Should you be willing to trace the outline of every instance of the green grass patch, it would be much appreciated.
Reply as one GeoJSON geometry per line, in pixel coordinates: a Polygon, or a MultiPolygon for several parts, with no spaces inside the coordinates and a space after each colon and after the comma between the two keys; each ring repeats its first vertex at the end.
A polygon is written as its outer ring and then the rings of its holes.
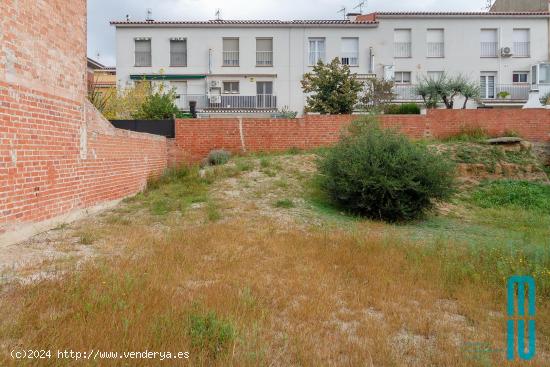
{"type": "Polygon", "coordinates": [[[232,323],[228,320],[219,317],[214,311],[206,313],[192,313],[189,317],[189,334],[193,348],[202,352],[206,351],[211,357],[215,358],[229,350],[229,347],[236,337],[236,330],[232,323]]]}
{"type": "Polygon", "coordinates": [[[294,202],[290,199],[282,199],[275,202],[274,207],[279,208],[283,208],[287,209],[294,208],[295,206],[294,202]]]}
{"type": "Polygon", "coordinates": [[[550,185],[539,183],[524,181],[500,180],[502,181],[488,181],[481,184],[471,195],[471,201],[475,204],[483,208],[495,208],[502,207],[517,208],[541,211],[550,214],[550,185]]]}

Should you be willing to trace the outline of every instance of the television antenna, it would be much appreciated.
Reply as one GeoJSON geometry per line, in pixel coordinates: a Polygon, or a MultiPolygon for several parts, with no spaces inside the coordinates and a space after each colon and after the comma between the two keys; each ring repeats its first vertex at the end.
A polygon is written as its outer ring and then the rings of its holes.
{"type": "Polygon", "coordinates": [[[221,21],[222,20],[221,15],[221,9],[217,8],[219,9],[216,9],[215,16],[217,21],[221,21]]]}
{"type": "Polygon", "coordinates": [[[146,13],[146,20],[149,21],[153,21],[152,10],[151,8],[147,8],[146,13]]]}
{"type": "Polygon", "coordinates": [[[337,12],[339,13],[343,13],[343,16],[345,20],[346,18],[346,8],[345,6],[341,6],[343,7],[337,12]]]}
{"type": "Polygon", "coordinates": [[[481,10],[489,11],[491,9],[494,2],[494,0],[486,0],[486,2],[484,8],[481,10]]]}
{"type": "Polygon", "coordinates": [[[359,9],[359,13],[362,14],[363,14],[363,7],[367,5],[366,2],[367,1],[363,1],[358,4],[358,5],[353,8],[355,11],[355,9],[359,9]]]}

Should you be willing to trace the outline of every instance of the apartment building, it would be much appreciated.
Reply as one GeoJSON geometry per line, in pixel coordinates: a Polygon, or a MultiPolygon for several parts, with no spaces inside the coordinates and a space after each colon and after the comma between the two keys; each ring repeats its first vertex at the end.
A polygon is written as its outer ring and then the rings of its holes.
{"type": "Polygon", "coordinates": [[[549,13],[545,11],[531,12],[382,12],[365,15],[350,14],[347,20],[302,20],[288,21],[270,20],[248,21],[216,20],[199,22],[157,21],[115,21],[117,49],[117,81],[120,86],[145,80],[168,83],[177,90],[179,107],[187,109],[190,100],[197,101],[198,109],[210,111],[272,111],[286,108],[302,113],[306,99],[300,84],[304,73],[309,72],[318,60],[329,61],[337,57],[362,79],[377,77],[395,80],[396,102],[420,100],[414,93],[414,83],[427,76],[436,77],[444,72],[450,75],[462,75],[479,83],[482,91],[481,105],[520,106],[526,101],[533,85],[541,88],[550,83],[549,46],[549,13]]]}

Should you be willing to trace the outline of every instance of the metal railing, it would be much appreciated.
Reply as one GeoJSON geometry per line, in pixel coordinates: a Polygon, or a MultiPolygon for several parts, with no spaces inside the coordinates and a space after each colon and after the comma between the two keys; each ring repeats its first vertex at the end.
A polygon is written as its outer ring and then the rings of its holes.
{"type": "Polygon", "coordinates": [[[436,57],[440,58],[444,57],[444,43],[438,43],[431,42],[427,43],[427,57],[436,57]]]}
{"type": "Polygon", "coordinates": [[[353,66],[358,66],[358,59],[359,57],[357,52],[345,52],[347,53],[342,53],[341,59],[341,63],[344,65],[353,66]]]}
{"type": "Polygon", "coordinates": [[[395,85],[393,89],[394,96],[394,100],[397,101],[413,101],[422,100],[421,96],[417,95],[415,89],[416,91],[416,86],[412,84],[406,84],[408,85],[403,84],[405,85],[395,85]]]}
{"type": "Polygon", "coordinates": [[[480,45],[480,53],[481,57],[497,57],[498,55],[498,43],[496,42],[481,42],[480,45]]]}
{"type": "Polygon", "coordinates": [[[193,101],[197,102],[197,109],[200,110],[275,110],[277,107],[277,97],[273,95],[269,95],[264,95],[245,96],[241,95],[177,95],[177,105],[180,109],[185,111],[189,110],[189,102],[193,101]]]}
{"type": "Polygon", "coordinates": [[[486,90],[484,85],[481,86],[481,98],[484,100],[504,100],[527,101],[529,97],[529,92],[532,87],[528,84],[495,84],[494,90],[486,90]]]}
{"type": "Polygon", "coordinates": [[[144,52],[136,51],[135,54],[135,66],[140,67],[148,67],[152,66],[152,59],[151,52],[144,52]]]}
{"type": "Polygon", "coordinates": [[[529,57],[530,55],[530,42],[514,42],[513,45],[513,55],[517,57],[529,57]]]}
{"type": "Polygon", "coordinates": [[[273,64],[273,51],[257,51],[256,54],[256,65],[259,66],[272,66],[273,64]]]}
{"type": "Polygon", "coordinates": [[[223,66],[239,66],[239,51],[223,51],[223,66]]]}
{"type": "Polygon", "coordinates": [[[407,58],[412,56],[412,44],[409,42],[395,42],[394,45],[394,57],[401,58],[407,58]]]}
{"type": "Polygon", "coordinates": [[[171,53],[170,56],[170,66],[180,67],[184,67],[187,66],[187,54],[185,53],[171,53]]]}

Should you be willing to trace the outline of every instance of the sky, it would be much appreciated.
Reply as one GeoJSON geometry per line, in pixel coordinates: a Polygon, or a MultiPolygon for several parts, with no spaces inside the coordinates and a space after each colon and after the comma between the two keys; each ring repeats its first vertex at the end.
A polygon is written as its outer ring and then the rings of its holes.
{"type": "MultiPolygon", "coordinates": [[[[144,20],[148,8],[152,9],[154,20],[209,20],[215,18],[216,9],[221,9],[222,19],[276,19],[283,20],[306,19],[337,19],[344,16],[337,11],[344,7],[350,12],[362,0],[88,0],[88,56],[108,66],[116,66],[115,51],[115,28],[108,23],[112,20],[124,20],[128,14],[131,20],[144,20]]],[[[488,0],[464,0],[458,1],[436,0],[368,0],[362,12],[385,11],[482,11],[488,0]]]]}

